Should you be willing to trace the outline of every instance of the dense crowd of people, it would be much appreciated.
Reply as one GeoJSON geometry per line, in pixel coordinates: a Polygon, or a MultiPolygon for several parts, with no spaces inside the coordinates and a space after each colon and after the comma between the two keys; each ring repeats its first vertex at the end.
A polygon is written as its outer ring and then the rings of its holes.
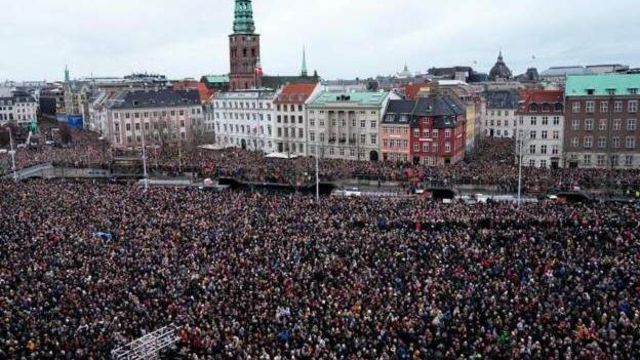
{"type": "Polygon", "coordinates": [[[0,182],[0,358],[75,359],[104,359],[114,348],[170,323],[180,326],[179,341],[172,358],[197,359],[640,359],[640,208],[630,203],[567,204],[546,202],[523,205],[520,209],[509,203],[446,204],[417,199],[322,198],[319,203],[307,196],[233,192],[218,193],[169,188],[152,188],[146,193],[138,187],[104,183],[39,181],[17,184],[0,182]]]}
{"type": "MultiPolygon", "coordinates": [[[[460,185],[493,186],[500,192],[516,193],[518,186],[519,170],[515,163],[514,143],[509,139],[492,139],[480,143],[477,150],[462,162],[451,166],[433,167],[404,163],[356,161],[325,159],[320,160],[319,173],[322,181],[331,181],[360,179],[384,182],[399,182],[413,188],[448,187],[460,185]]],[[[259,182],[268,182],[292,185],[312,184],[315,180],[315,159],[308,157],[288,159],[266,158],[264,154],[238,149],[230,149],[214,151],[186,147],[174,148],[153,146],[148,148],[147,155],[149,172],[173,176],[192,172],[204,178],[229,177],[244,181],[259,182]]],[[[640,189],[640,171],[631,169],[541,169],[524,167],[522,177],[524,191],[533,194],[543,194],[553,190],[571,190],[575,189],[604,191],[618,195],[632,195],[640,189]]],[[[65,147],[42,147],[38,149],[22,149],[17,152],[16,167],[20,169],[42,163],[52,163],[59,166],[78,167],[110,168],[113,159],[121,156],[140,157],[140,150],[114,151],[94,133],[88,131],[74,130],[72,143],[65,147]]],[[[8,155],[0,155],[6,164],[0,164],[0,172],[8,173],[8,155]]]]}

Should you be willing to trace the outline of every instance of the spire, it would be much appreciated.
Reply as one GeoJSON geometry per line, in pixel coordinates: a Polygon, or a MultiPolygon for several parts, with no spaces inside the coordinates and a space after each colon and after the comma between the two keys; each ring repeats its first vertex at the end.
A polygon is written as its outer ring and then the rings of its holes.
{"type": "Polygon", "coordinates": [[[234,34],[253,34],[255,31],[255,26],[253,18],[252,4],[251,0],[235,0],[235,14],[233,28],[234,34]]]}
{"type": "Polygon", "coordinates": [[[304,45],[303,47],[303,56],[302,65],[301,76],[303,77],[307,77],[308,75],[306,60],[306,51],[304,45]]]}
{"type": "Polygon", "coordinates": [[[70,80],[70,75],[69,70],[67,65],[65,65],[65,72],[64,70],[65,78],[65,83],[68,83],[70,80]]]}
{"type": "Polygon", "coordinates": [[[503,61],[503,58],[502,51],[500,48],[498,59],[498,61],[503,61]]]}

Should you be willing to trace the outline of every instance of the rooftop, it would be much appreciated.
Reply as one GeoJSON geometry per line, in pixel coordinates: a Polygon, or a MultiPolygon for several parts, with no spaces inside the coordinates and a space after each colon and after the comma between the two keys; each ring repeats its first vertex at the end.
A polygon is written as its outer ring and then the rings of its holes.
{"type": "Polygon", "coordinates": [[[304,103],[312,94],[316,88],[318,84],[288,84],[283,87],[279,93],[274,103],[304,103]]]}
{"type": "Polygon", "coordinates": [[[638,89],[640,89],[640,74],[608,74],[604,75],[572,76],[567,77],[566,90],[566,97],[585,96],[607,96],[614,95],[618,96],[633,95],[637,95],[638,89]],[[634,90],[635,94],[632,93],[634,90]]]}
{"type": "Polygon", "coordinates": [[[521,93],[523,100],[519,112],[524,113],[555,112],[562,113],[564,98],[564,92],[561,90],[528,90],[521,93]],[[537,107],[532,108],[533,103],[537,107]]]}
{"type": "Polygon", "coordinates": [[[325,106],[331,104],[342,104],[347,103],[351,106],[364,106],[362,107],[381,106],[389,95],[389,92],[369,92],[365,91],[343,92],[336,92],[324,91],[314,98],[309,105],[312,106],[325,106]]]}
{"type": "Polygon", "coordinates": [[[539,76],[546,77],[552,77],[572,75],[589,75],[594,73],[590,70],[582,66],[558,66],[556,67],[551,67],[548,69],[541,72],[539,76]]]}
{"type": "Polygon", "coordinates": [[[114,109],[153,108],[166,107],[192,106],[201,104],[199,94],[197,90],[180,90],[162,89],[164,90],[152,91],[141,90],[135,91],[126,91],[121,93],[117,100],[116,99],[110,108],[114,109]]]}
{"type": "Polygon", "coordinates": [[[491,90],[485,92],[484,96],[487,101],[487,108],[492,109],[517,109],[518,105],[520,99],[516,91],[502,90],[491,90]]]}

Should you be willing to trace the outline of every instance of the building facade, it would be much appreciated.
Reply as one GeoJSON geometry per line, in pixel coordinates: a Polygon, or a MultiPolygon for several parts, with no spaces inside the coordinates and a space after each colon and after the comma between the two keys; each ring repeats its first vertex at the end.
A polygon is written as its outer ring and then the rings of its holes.
{"type": "Polygon", "coordinates": [[[412,163],[429,166],[441,166],[455,164],[464,159],[466,146],[466,124],[465,111],[452,96],[431,95],[417,100],[413,113],[414,120],[411,125],[410,146],[412,163]]]}
{"type": "Polygon", "coordinates": [[[199,94],[197,90],[175,90],[166,89],[154,91],[146,90],[121,92],[109,105],[107,111],[108,132],[107,137],[115,148],[138,148],[142,146],[143,135],[147,146],[154,145],[170,145],[187,146],[193,143],[197,131],[204,123],[199,94]]]}
{"type": "Polygon", "coordinates": [[[236,0],[233,27],[233,33],[229,36],[230,62],[229,85],[231,90],[241,90],[257,88],[261,86],[261,78],[262,74],[259,61],[260,57],[260,35],[256,34],[251,0],[236,0]]]}
{"type": "Polygon", "coordinates": [[[638,144],[640,140],[640,132],[638,128],[638,110],[640,99],[638,92],[640,88],[640,74],[613,74],[609,75],[577,76],[568,76],[565,90],[567,107],[564,145],[565,145],[567,165],[571,167],[592,168],[640,168],[640,156],[638,144]]]}
{"type": "Polygon", "coordinates": [[[295,155],[304,156],[308,155],[308,121],[306,107],[306,102],[318,92],[321,87],[317,84],[288,84],[279,90],[274,100],[275,119],[273,137],[275,151],[289,155],[295,155]]]}
{"type": "Polygon", "coordinates": [[[26,92],[22,91],[13,91],[10,96],[0,97],[0,125],[3,125],[9,122],[13,122],[19,126],[26,127],[32,122],[37,121],[38,103],[33,96],[26,92]]]}
{"type": "Polygon", "coordinates": [[[520,100],[517,91],[499,90],[497,91],[488,91],[483,94],[486,100],[486,106],[484,124],[484,135],[489,138],[506,138],[515,137],[515,131],[517,124],[517,118],[516,113],[518,110],[520,100]]]}
{"type": "Polygon", "coordinates": [[[531,90],[523,93],[523,102],[517,113],[518,120],[516,131],[516,154],[522,156],[523,166],[542,168],[558,168],[563,166],[563,140],[565,119],[564,110],[563,92],[555,90],[531,90]]]}
{"type": "Polygon", "coordinates": [[[273,152],[273,141],[274,111],[273,104],[275,93],[269,90],[246,90],[221,93],[216,94],[213,100],[215,121],[215,137],[217,145],[223,147],[234,147],[267,153],[273,152]]]}
{"type": "Polygon", "coordinates": [[[398,162],[409,162],[411,158],[410,143],[410,125],[413,119],[413,112],[416,104],[416,100],[389,100],[381,125],[380,134],[382,143],[381,150],[383,161],[398,162]]]}
{"type": "Polygon", "coordinates": [[[317,155],[324,158],[364,161],[377,161],[381,160],[379,131],[383,113],[392,94],[385,92],[368,92],[364,91],[344,92],[337,92],[323,91],[313,98],[308,104],[308,110],[309,128],[308,141],[310,148],[309,154],[313,156],[317,155]]]}

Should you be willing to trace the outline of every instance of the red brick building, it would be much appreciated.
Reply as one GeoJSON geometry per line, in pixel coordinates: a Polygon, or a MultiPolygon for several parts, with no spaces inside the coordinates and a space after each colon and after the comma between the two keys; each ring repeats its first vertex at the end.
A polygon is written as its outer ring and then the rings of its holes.
{"type": "Polygon", "coordinates": [[[420,163],[425,165],[438,166],[454,164],[464,159],[466,140],[466,121],[464,109],[460,108],[450,96],[431,96],[424,98],[419,98],[414,109],[410,140],[411,158],[414,163],[420,163]]]}

